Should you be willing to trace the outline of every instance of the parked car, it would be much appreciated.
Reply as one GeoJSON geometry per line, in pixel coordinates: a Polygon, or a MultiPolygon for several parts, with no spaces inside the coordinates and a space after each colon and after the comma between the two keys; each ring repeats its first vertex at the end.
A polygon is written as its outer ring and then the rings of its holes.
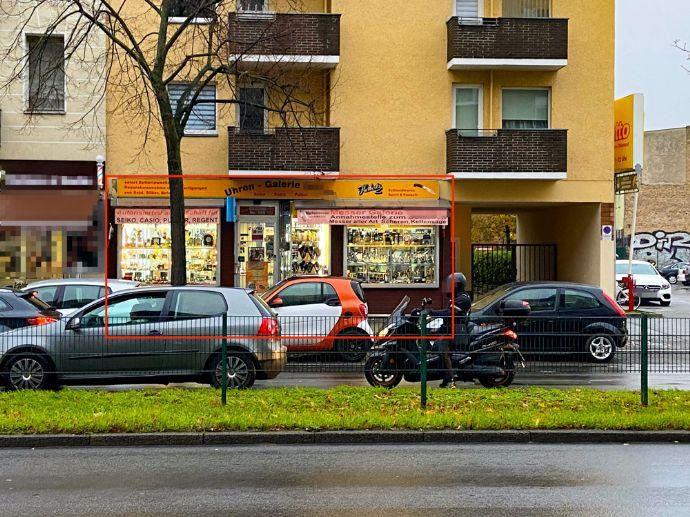
{"type": "Polygon", "coordinates": [[[505,285],[495,289],[473,303],[470,320],[481,325],[497,322],[502,302],[516,300],[528,302],[531,308],[529,317],[516,319],[516,331],[521,352],[527,356],[564,357],[569,360],[583,358],[598,363],[606,363],[612,360],[617,349],[627,345],[628,335],[625,313],[614,300],[600,288],[582,284],[559,282],[519,282],[505,285]]]}
{"type": "MultiPolygon", "coordinates": [[[[42,300],[59,311],[62,316],[67,316],[91,302],[105,296],[106,291],[104,279],[52,279],[30,283],[22,290],[33,292],[42,300]]],[[[112,280],[108,279],[107,293],[110,294],[139,286],[138,282],[122,280],[112,280]]]]}
{"type": "Polygon", "coordinates": [[[684,271],[690,264],[690,263],[686,262],[676,262],[667,265],[659,270],[660,275],[664,278],[671,284],[675,284],[679,281],[685,281],[685,275],[684,271]]]}
{"type": "Polygon", "coordinates": [[[60,318],[60,314],[31,293],[21,291],[8,288],[0,288],[0,334],[13,329],[25,327],[44,325],[55,322],[60,318]]]}
{"type": "MultiPolygon", "coordinates": [[[[663,306],[669,306],[671,303],[671,286],[669,282],[663,278],[654,266],[645,261],[640,261],[636,260],[632,262],[632,274],[635,284],[635,295],[639,297],[643,303],[650,301],[657,301],[663,306]]],[[[621,281],[628,273],[628,267],[629,265],[627,260],[616,260],[616,281],[621,281]]]]}
{"type": "Polygon", "coordinates": [[[277,314],[280,322],[283,336],[295,336],[296,340],[286,339],[287,350],[297,352],[336,351],[345,361],[353,362],[362,360],[372,343],[373,332],[368,321],[368,307],[364,293],[359,282],[344,277],[320,277],[309,276],[290,278],[279,283],[261,296],[277,314]]]}
{"type": "Polygon", "coordinates": [[[227,361],[228,386],[232,388],[250,388],[255,380],[273,378],[283,370],[287,352],[280,342],[280,328],[275,315],[262,300],[244,289],[201,287],[152,287],[119,292],[108,297],[106,310],[105,298],[92,302],[71,316],[42,326],[39,332],[32,328],[12,330],[0,335],[0,371],[5,385],[10,389],[30,389],[49,388],[61,384],[90,383],[161,382],[193,380],[220,386],[222,380],[221,341],[218,337],[223,336],[223,314],[227,315],[228,356],[227,361]]]}

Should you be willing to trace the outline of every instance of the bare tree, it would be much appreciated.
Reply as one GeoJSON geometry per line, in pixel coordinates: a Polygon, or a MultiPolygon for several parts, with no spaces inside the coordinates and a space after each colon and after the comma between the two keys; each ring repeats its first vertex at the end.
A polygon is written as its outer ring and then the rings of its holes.
{"type": "MultiPolygon", "coordinates": [[[[243,55],[266,43],[267,39],[287,36],[268,30],[254,41],[234,41],[229,26],[229,13],[236,9],[236,0],[0,0],[0,15],[16,18],[16,37],[11,48],[5,49],[5,59],[15,58],[16,65],[10,77],[5,79],[5,85],[20,79],[30,69],[37,82],[30,86],[29,107],[43,107],[52,99],[51,86],[66,78],[62,60],[55,60],[50,42],[57,35],[64,39],[65,60],[92,59],[102,65],[97,71],[117,102],[108,108],[109,113],[123,113],[132,124],[143,128],[142,151],[153,131],[162,131],[166,145],[171,227],[171,283],[178,286],[186,284],[185,210],[181,145],[187,123],[198,115],[194,109],[205,103],[253,106],[272,113],[285,125],[310,125],[321,117],[325,108],[319,96],[304,97],[304,80],[310,72],[308,65],[300,72],[285,73],[279,63],[254,69],[240,67],[243,55]],[[264,102],[240,100],[238,84],[260,82],[268,91],[264,102]],[[31,24],[41,17],[43,27],[34,45],[24,49],[22,38],[24,33],[35,33],[31,24]],[[211,99],[202,94],[206,87],[220,82],[225,85],[224,94],[211,99]],[[101,50],[92,45],[95,33],[104,37],[106,44],[101,50]],[[171,104],[171,85],[176,85],[177,103],[171,104]]],[[[94,106],[104,101],[105,91],[94,89],[94,106]]],[[[302,9],[300,0],[287,0],[291,10],[298,12],[302,9]]]]}
{"type": "MultiPolygon", "coordinates": [[[[686,56],[686,60],[690,61],[690,49],[688,46],[687,42],[683,42],[680,40],[674,40],[674,47],[679,50],[683,52],[686,56]]],[[[680,66],[687,72],[690,73],[690,67],[683,65],[680,66]]]]}

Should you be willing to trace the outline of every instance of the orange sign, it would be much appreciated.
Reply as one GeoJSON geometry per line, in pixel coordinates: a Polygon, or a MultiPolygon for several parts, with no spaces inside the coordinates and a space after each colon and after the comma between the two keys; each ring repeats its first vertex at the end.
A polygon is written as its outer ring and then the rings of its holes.
{"type": "MultiPolygon", "coordinates": [[[[291,200],[308,199],[396,199],[404,200],[427,199],[439,199],[442,182],[437,180],[400,179],[388,180],[357,180],[339,179],[335,180],[297,179],[236,179],[227,177],[200,179],[194,178],[184,179],[184,192],[186,198],[204,198],[208,199],[233,197],[239,199],[287,199],[291,200]]],[[[133,178],[118,178],[116,188],[117,196],[123,198],[164,198],[169,196],[168,178],[133,178]]]]}

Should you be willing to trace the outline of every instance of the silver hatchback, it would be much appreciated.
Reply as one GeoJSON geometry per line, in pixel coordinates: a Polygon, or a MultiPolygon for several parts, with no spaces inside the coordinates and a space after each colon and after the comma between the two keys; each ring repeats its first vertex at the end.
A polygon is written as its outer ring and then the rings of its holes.
{"type": "Polygon", "coordinates": [[[234,288],[200,287],[150,287],[120,292],[90,303],[71,316],[51,324],[14,330],[0,335],[0,372],[7,389],[36,389],[49,388],[64,384],[154,382],[193,380],[220,386],[222,366],[221,353],[223,339],[227,341],[227,385],[232,388],[250,388],[256,379],[271,379],[281,373],[286,361],[286,350],[280,341],[280,328],[274,313],[263,301],[246,290],[234,288]]]}

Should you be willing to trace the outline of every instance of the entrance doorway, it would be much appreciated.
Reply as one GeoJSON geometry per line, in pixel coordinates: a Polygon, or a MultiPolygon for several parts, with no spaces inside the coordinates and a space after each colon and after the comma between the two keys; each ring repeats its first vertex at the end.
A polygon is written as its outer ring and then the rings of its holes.
{"type": "Polygon", "coordinates": [[[278,203],[263,203],[258,205],[248,203],[238,205],[238,211],[236,249],[235,286],[246,288],[253,288],[260,292],[266,290],[277,282],[280,270],[278,251],[278,221],[279,207],[278,203]]]}

